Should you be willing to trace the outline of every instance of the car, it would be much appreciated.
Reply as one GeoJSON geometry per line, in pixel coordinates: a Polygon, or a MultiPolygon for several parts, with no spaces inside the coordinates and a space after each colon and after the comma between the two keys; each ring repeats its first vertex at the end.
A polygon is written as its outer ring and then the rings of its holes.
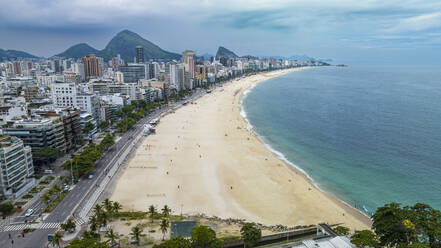
{"type": "Polygon", "coordinates": [[[65,184],[63,187],[64,192],[65,191],[69,191],[70,188],[69,185],[65,184]]]}
{"type": "Polygon", "coordinates": [[[90,179],[94,178],[93,177],[93,174],[91,174],[87,177],[90,179]]]}
{"type": "Polygon", "coordinates": [[[25,217],[27,217],[31,216],[34,212],[34,210],[30,208],[31,209],[27,209],[25,213],[25,217]]]}

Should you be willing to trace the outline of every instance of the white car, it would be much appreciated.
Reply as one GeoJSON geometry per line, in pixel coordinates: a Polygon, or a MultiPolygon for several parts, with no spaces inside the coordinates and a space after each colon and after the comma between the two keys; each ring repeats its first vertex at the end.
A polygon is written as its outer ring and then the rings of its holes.
{"type": "Polygon", "coordinates": [[[25,213],[25,217],[27,217],[31,216],[34,212],[34,210],[32,209],[27,209],[25,213]]]}

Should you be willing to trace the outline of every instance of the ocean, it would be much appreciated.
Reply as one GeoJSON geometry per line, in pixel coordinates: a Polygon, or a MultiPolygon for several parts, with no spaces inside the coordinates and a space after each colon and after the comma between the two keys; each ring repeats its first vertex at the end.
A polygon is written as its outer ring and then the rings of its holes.
{"type": "Polygon", "coordinates": [[[441,210],[441,67],[398,67],[350,66],[348,67],[319,67],[294,72],[262,82],[250,90],[243,98],[243,110],[252,128],[268,146],[272,150],[307,174],[320,189],[344,201],[369,215],[375,212],[378,207],[391,202],[397,202],[406,205],[422,202],[441,210]]]}

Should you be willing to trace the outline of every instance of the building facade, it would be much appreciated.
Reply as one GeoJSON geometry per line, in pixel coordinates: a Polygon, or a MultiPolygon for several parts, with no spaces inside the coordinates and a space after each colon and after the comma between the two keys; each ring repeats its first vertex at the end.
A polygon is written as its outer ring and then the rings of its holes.
{"type": "Polygon", "coordinates": [[[86,79],[92,78],[95,77],[100,77],[101,75],[101,71],[98,58],[92,55],[88,56],[84,56],[82,59],[82,63],[84,64],[84,70],[86,79]]]}
{"type": "Polygon", "coordinates": [[[141,79],[146,79],[146,66],[143,64],[127,64],[129,65],[124,65],[120,66],[120,71],[123,75],[123,79],[124,83],[136,83],[141,79]]]}
{"type": "Polygon", "coordinates": [[[29,182],[29,178],[34,174],[34,169],[32,159],[32,155],[30,147],[24,145],[23,141],[18,138],[5,135],[1,135],[0,138],[0,199],[5,199],[10,198],[21,189],[29,182]]]}
{"type": "Polygon", "coordinates": [[[145,62],[144,55],[144,48],[141,46],[136,46],[136,61],[134,62],[139,63],[143,63],[145,62]]]}

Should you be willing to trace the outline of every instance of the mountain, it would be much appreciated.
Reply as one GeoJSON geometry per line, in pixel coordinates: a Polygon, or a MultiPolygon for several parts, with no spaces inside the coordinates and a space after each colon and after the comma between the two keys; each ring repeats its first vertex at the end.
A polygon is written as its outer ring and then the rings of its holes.
{"type": "Polygon", "coordinates": [[[65,51],[59,54],[55,55],[57,57],[71,58],[78,59],[83,57],[84,56],[92,54],[96,54],[100,51],[92,47],[85,43],[80,43],[69,48],[65,51]]]}
{"type": "Polygon", "coordinates": [[[38,57],[22,51],[12,50],[6,50],[0,49],[0,61],[4,61],[13,60],[30,58],[31,59],[36,59],[40,57],[38,57]]]}
{"type": "Polygon", "coordinates": [[[218,49],[217,54],[216,52],[216,57],[217,59],[221,57],[232,58],[237,58],[238,56],[233,52],[224,47],[220,46],[218,49]]]}
{"type": "Polygon", "coordinates": [[[136,55],[136,46],[142,46],[144,49],[144,55],[146,60],[151,59],[180,59],[181,55],[174,53],[169,52],[162,49],[158,46],[147,40],[143,38],[137,34],[128,30],[123,30],[116,35],[107,45],[102,51],[98,52],[98,56],[102,57],[106,60],[110,60],[111,58],[117,56],[119,53],[124,61],[132,61],[136,55]]]}
{"type": "Polygon", "coordinates": [[[56,55],[57,57],[74,58],[78,59],[86,55],[94,54],[103,58],[106,62],[119,54],[123,60],[129,62],[133,61],[136,54],[135,46],[142,46],[144,49],[144,55],[146,60],[151,59],[164,59],[168,60],[175,59],[180,59],[181,55],[163,50],[163,49],[133,32],[128,30],[123,30],[114,37],[111,40],[103,50],[98,50],[85,43],[81,43],[71,47],[64,52],[56,55]]]}

